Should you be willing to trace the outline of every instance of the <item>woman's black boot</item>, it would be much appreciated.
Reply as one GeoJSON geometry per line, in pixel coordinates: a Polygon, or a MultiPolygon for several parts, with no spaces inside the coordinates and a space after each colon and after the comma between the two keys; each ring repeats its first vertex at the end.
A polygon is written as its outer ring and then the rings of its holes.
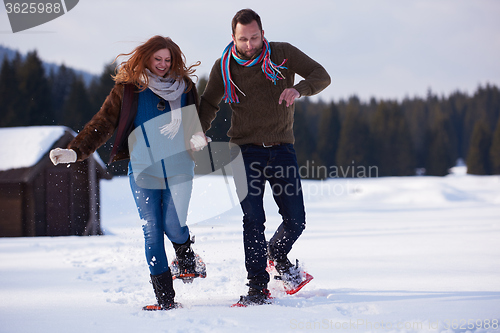
{"type": "Polygon", "coordinates": [[[158,304],[154,305],[150,305],[143,307],[143,310],[151,311],[160,310],[169,310],[182,307],[182,306],[174,301],[175,293],[173,286],[172,276],[170,270],[169,270],[159,275],[151,275],[151,282],[153,286],[156,297],[158,304]]]}
{"type": "Polygon", "coordinates": [[[179,270],[181,275],[191,276],[195,276],[196,272],[195,254],[190,245],[195,242],[189,238],[185,243],[181,244],[172,243],[175,250],[176,256],[178,263],[179,270]]]}

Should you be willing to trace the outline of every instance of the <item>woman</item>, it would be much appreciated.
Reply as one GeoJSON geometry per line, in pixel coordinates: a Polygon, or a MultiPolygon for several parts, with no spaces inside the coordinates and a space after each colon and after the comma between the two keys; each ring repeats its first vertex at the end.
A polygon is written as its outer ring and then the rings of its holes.
{"type": "Polygon", "coordinates": [[[155,36],[128,54],[121,54],[117,57],[129,56],[128,60],[121,64],[114,79],[115,85],[99,111],[76,137],[71,141],[66,149],[57,148],[51,151],[50,157],[54,165],[84,160],[117,132],[109,163],[130,157],[129,172],[130,185],[141,217],[144,221],[145,251],[153,286],[158,304],[144,307],[143,310],[168,310],[181,306],[174,301],[175,293],[164,246],[164,233],[172,243],[176,253],[177,261],[175,267],[178,271],[174,277],[190,279],[199,276],[204,277],[204,265],[191,248],[192,243],[186,223],[188,206],[191,194],[194,171],[193,151],[200,150],[207,144],[198,119],[198,97],[195,85],[191,79],[199,62],[186,68],[184,55],[176,44],[168,37],[155,36]]]}

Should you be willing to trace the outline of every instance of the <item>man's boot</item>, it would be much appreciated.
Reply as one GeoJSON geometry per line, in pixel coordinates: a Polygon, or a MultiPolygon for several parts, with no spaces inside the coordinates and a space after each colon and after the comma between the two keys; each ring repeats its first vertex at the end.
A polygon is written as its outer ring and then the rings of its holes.
{"type": "Polygon", "coordinates": [[[258,305],[272,304],[272,298],[268,289],[267,290],[267,285],[256,284],[248,283],[249,290],[247,295],[240,296],[240,300],[232,306],[235,307],[244,307],[258,305]]]}

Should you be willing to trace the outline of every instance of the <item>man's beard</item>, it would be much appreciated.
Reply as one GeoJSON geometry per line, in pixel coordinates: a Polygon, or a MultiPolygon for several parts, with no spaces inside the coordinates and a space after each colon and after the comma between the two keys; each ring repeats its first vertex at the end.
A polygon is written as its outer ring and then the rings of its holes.
{"type": "Polygon", "coordinates": [[[249,60],[253,59],[257,57],[262,53],[263,47],[260,48],[255,51],[254,52],[251,56],[249,56],[244,52],[242,52],[237,46],[236,49],[241,58],[247,59],[249,60]]]}

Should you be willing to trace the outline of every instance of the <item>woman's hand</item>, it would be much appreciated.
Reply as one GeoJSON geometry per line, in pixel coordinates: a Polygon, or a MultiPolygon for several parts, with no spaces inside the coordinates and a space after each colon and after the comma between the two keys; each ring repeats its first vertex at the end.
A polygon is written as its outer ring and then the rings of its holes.
{"type": "Polygon", "coordinates": [[[76,162],[77,158],[77,155],[75,151],[71,149],[65,149],[58,148],[51,150],[49,155],[50,159],[54,165],[56,165],[60,163],[72,163],[76,162]]]}

